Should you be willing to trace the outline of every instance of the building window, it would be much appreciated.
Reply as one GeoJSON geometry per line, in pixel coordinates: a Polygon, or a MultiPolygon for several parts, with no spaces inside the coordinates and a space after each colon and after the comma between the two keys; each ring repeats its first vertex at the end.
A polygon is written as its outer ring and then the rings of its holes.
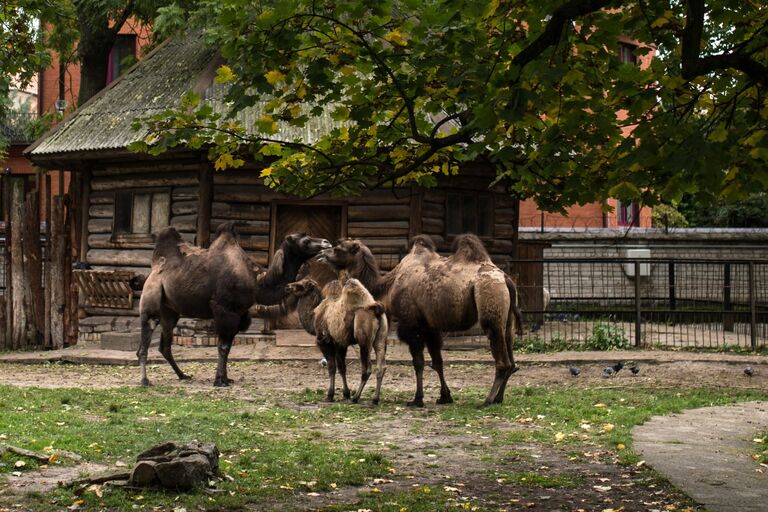
{"type": "Polygon", "coordinates": [[[122,35],[117,36],[116,40],[110,52],[108,64],[107,79],[107,85],[118,78],[122,73],[136,62],[136,35],[132,34],[122,35]]]}
{"type": "Polygon", "coordinates": [[[631,64],[636,65],[638,62],[637,56],[635,55],[635,51],[638,46],[628,43],[620,42],[618,48],[618,57],[621,63],[631,64]]]}
{"type": "Polygon", "coordinates": [[[170,191],[141,192],[135,191],[121,191],[115,193],[113,227],[113,237],[128,235],[141,235],[148,236],[169,225],[170,213],[170,191]]]}
{"type": "Polygon", "coordinates": [[[617,223],[621,226],[639,226],[639,206],[633,202],[626,203],[621,201],[617,201],[617,223]]]}
{"type": "Polygon", "coordinates": [[[451,235],[466,233],[474,233],[480,236],[493,237],[494,218],[493,211],[493,196],[489,194],[463,192],[461,193],[448,193],[446,199],[446,234],[451,235]]]}

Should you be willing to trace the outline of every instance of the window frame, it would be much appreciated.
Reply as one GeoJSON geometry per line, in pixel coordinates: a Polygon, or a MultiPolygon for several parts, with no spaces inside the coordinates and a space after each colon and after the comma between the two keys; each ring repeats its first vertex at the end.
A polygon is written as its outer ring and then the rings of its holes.
{"type": "Polygon", "coordinates": [[[121,61],[129,55],[127,54],[120,57],[116,55],[118,46],[118,41],[130,41],[130,45],[132,48],[131,53],[135,59],[137,55],[138,39],[137,35],[133,33],[127,34],[118,34],[110,50],[108,58],[108,68],[107,70],[106,85],[118,79],[128,68],[124,69],[121,69],[121,61]]]}
{"type": "Polygon", "coordinates": [[[639,59],[635,52],[639,47],[638,45],[625,41],[618,41],[617,56],[621,64],[631,64],[637,66],[639,63],[639,59]],[[626,59],[626,56],[631,57],[631,61],[626,59]]]}
{"type": "Polygon", "coordinates": [[[165,226],[171,225],[172,211],[172,192],[171,187],[154,187],[150,188],[131,188],[115,190],[113,197],[113,205],[112,228],[110,241],[114,243],[123,243],[127,242],[136,243],[155,243],[155,234],[151,232],[153,210],[152,203],[152,197],[150,197],[149,206],[148,219],[150,227],[150,233],[133,233],[133,210],[135,202],[135,196],[145,194],[152,196],[156,194],[167,194],[168,198],[168,215],[164,222],[165,226]],[[130,223],[129,231],[116,231],[116,223],[118,216],[118,194],[126,194],[130,195],[130,210],[127,215],[130,223]]]}

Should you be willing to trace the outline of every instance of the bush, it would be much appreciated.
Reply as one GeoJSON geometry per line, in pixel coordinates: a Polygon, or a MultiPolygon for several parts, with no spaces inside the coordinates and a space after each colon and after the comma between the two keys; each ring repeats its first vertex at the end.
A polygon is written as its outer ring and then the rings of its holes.
{"type": "Polygon", "coordinates": [[[594,325],[591,336],[585,342],[585,347],[589,350],[614,350],[627,349],[629,346],[629,341],[623,328],[609,324],[599,322],[594,325]]]}
{"type": "Polygon", "coordinates": [[[652,212],[652,227],[657,228],[677,228],[688,227],[688,222],[684,215],[674,206],[665,204],[659,204],[661,205],[654,206],[652,212]]]}

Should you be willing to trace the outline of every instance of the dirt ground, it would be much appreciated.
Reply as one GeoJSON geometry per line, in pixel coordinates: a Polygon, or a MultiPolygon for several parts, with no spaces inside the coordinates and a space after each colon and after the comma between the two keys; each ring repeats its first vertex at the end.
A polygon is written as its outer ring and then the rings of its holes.
{"type": "MultiPolygon", "coordinates": [[[[615,452],[589,446],[561,449],[540,444],[515,444],[498,451],[489,462],[487,441],[468,430],[450,428],[434,414],[398,407],[381,411],[365,424],[363,433],[344,424],[326,425],[315,434],[317,439],[368,443],[373,451],[395,447],[385,454],[395,467],[390,477],[373,481],[362,487],[344,487],[326,493],[296,492],[287,503],[258,504],[253,510],[316,510],[332,505],[355,511],[359,493],[399,490],[417,492],[425,486],[441,488],[452,495],[451,506],[459,509],[480,510],[655,511],[696,509],[687,497],[644,467],[618,465],[615,452]],[[574,481],[572,485],[545,488],[514,480],[508,476],[526,472],[574,481]]],[[[582,364],[580,377],[570,377],[566,364],[525,365],[511,378],[506,399],[511,400],[520,387],[546,385],[580,388],[652,387],[656,388],[713,387],[768,389],[768,365],[759,365],[751,379],[743,374],[743,364],[680,361],[642,365],[638,376],[624,370],[612,379],[602,379],[603,363],[582,364]]],[[[226,394],[241,400],[267,400],[290,408],[325,407],[324,403],[295,404],[295,393],[308,388],[314,390],[326,387],[327,372],[318,361],[231,363],[230,375],[237,383],[226,390],[211,387],[215,363],[182,363],[182,367],[195,377],[180,383],[167,365],[151,366],[149,373],[151,382],[212,396],[226,394]]],[[[139,376],[137,367],[60,364],[28,365],[0,363],[0,384],[21,387],[107,388],[137,385],[139,376]]],[[[461,399],[462,388],[492,383],[491,364],[451,364],[445,372],[455,398],[461,399]]],[[[394,390],[400,393],[398,398],[413,391],[414,379],[410,365],[393,363],[388,369],[381,400],[392,403],[394,390]]],[[[24,491],[34,487],[38,482],[9,481],[0,485],[0,511],[10,494],[16,504],[24,491]]],[[[425,376],[427,411],[439,407],[433,403],[439,392],[436,376],[428,372],[425,376]]],[[[498,418],[489,420],[496,429],[525,429],[531,426],[504,421],[498,418]]],[[[358,381],[358,365],[352,362],[349,369],[351,386],[358,381]]]]}

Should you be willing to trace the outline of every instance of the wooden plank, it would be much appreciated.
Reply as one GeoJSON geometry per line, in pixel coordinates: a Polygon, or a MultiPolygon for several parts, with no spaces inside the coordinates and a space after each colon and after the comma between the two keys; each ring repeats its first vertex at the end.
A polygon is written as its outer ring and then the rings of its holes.
{"type": "Polygon", "coordinates": [[[260,203],[268,203],[272,200],[281,197],[279,194],[263,186],[233,185],[218,185],[214,176],[213,200],[217,202],[225,202],[260,203]]]}
{"type": "Polygon", "coordinates": [[[423,191],[414,186],[411,187],[412,194],[410,204],[410,210],[409,231],[408,235],[409,239],[417,235],[422,233],[423,227],[422,223],[423,221],[423,212],[422,208],[423,202],[423,191]]]}
{"type": "Polygon", "coordinates": [[[266,253],[269,249],[269,235],[255,236],[240,235],[238,239],[241,246],[244,250],[251,251],[263,251],[266,253]]]}
{"type": "Polygon", "coordinates": [[[91,178],[91,172],[87,170],[84,170],[81,177],[82,183],[82,193],[80,205],[81,213],[79,228],[80,243],[79,252],[80,258],[83,258],[88,249],[88,235],[89,207],[91,204],[91,188],[90,184],[91,178]]]}
{"type": "Polygon", "coordinates": [[[194,186],[182,187],[177,186],[172,188],[172,199],[174,202],[177,201],[196,200],[198,196],[198,186],[194,186]]]}
{"type": "Polygon", "coordinates": [[[348,217],[349,221],[375,221],[379,220],[383,221],[402,220],[410,220],[410,205],[388,205],[352,206],[350,205],[348,209],[348,217]]]}
{"type": "Polygon", "coordinates": [[[100,249],[89,249],[87,256],[87,262],[92,265],[109,265],[132,266],[150,266],[153,251],[149,250],[142,250],[138,249],[132,250],[100,249]]]}
{"type": "Polygon", "coordinates": [[[87,228],[89,233],[112,233],[112,219],[89,219],[87,228]]]}
{"type": "Polygon", "coordinates": [[[443,219],[423,218],[422,221],[422,232],[430,234],[443,234],[445,231],[444,223],[443,219]]]}
{"type": "MultiPolygon", "coordinates": [[[[242,235],[269,235],[270,231],[270,222],[266,221],[237,221],[236,226],[237,232],[242,235]]],[[[226,219],[213,218],[211,221],[211,230],[215,231],[221,223],[230,222],[226,219]]]]}
{"type": "Polygon", "coordinates": [[[138,183],[141,188],[156,187],[179,186],[197,186],[197,177],[196,173],[160,173],[154,172],[145,174],[129,174],[112,177],[94,177],[92,181],[92,190],[99,191],[123,189],[136,189],[138,183]]]}
{"type": "Polygon", "coordinates": [[[361,228],[350,226],[348,226],[348,236],[355,238],[358,238],[368,236],[383,236],[406,237],[412,237],[411,233],[408,227],[402,228],[398,227],[374,226],[361,228]]]}
{"type": "MultiPolygon", "coordinates": [[[[114,240],[111,234],[89,234],[88,241],[89,248],[98,249],[154,249],[154,242],[149,240],[132,240],[130,238],[118,241],[114,240]]],[[[195,234],[189,233],[181,233],[181,238],[188,243],[194,243],[195,234]]]]}
{"type": "Polygon", "coordinates": [[[91,218],[105,218],[112,219],[114,214],[114,204],[96,204],[91,206],[88,210],[88,216],[91,218]]]}
{"type": "Polygon", "coordinates": [[[129,174],[139,174],[144,173],[155,174],[160,173],[191,172],[196,171],[198,163],[197,159],[191,159],[186,161],[182,160],[164,160],[156,162],[140,162],[132,163],[127,160],[122,160],[113,164],[101,164],[98,169],[93,170],[94,176],[103,177],[121,176],[129,174]]]}
{"type": "Polygon", "coordinates": [[[147,234],[151,232],[151,208],[152,194],[148,193],[137,193],[133,195],[133,202],[131,226],[131,230],[133,234],[147,234]]]}
{"type": "Polygon", "coordinates": [[[209,247],[211,236],[210,227],[212,215],[213,187],[213,170],[210,163],[205,162],[201,164],[199,171],[199,193],[197,205],[198,211],[197,223],[196,244],[202,247],[209,247]]]}
{"type": "Polygon", "coordinates": [[[263,189],[268,189],[263,182],[263,178],[260,177],[260,170],[229,170],[225,172],[218,172],[214,174],[213,179],[214,185],[251,185],[258,186],[263,189]]]}
{"type": "Polygon", "coordinates": [[[114,192],[110,190],[106,190],[102,191],[90,191],[90,205],[103,204],[114,204],[114,192]]]}
{"type": "Polygon", "coordinates": [[[171,211],[172,215],[186,215],[198,212],[200,205],[198,200],[189,200],[179,201],[173,200],[171,207],[171,211]]]}
{"type": "Polygon", "coordinates": [[[266,204],[226,203],[217,201],[212,203],[211,217],[215,218],[231,220],[249,220],[268,221],[270,216],[270,205],[266,204]]]}
{"type": "Polygon", "coordinates": [[[443,203],[439,203],[424,201],[422,207],[423,217],[428,218],[443,219],[445,216],[445,207],[443,203]]]}
{"type": "Polygon", "coordinates": [[[188,215],[172,216],[171,218],[170,225],[175,227],[179,232],[187,232],[196,233],[197,221],[197,215],[188,215]]]}
{"type": "Polygon", "coordinates": [[[28,318],[31,344],[37,347],[43,346],[45,327],[45,313],[42,268],[42,250],[40,236],[40,221],[39,190],[32,190],[26,194],[23,216],[23,250],[24,254],[25,302],[28,312],[28,318]]]}
{"type": "Polygon", "coordinates": [[[45,264],[43,265],[44,277],[44,319],[45,317],[43,346],[46,348],[52,348],[51,335],[51,254],[52,247],[51,240],[52,207],[51,180],[50,174],[46,171],[44,180],[45,186],[45,236],[46,245],[45,256],[45,264]]]}

